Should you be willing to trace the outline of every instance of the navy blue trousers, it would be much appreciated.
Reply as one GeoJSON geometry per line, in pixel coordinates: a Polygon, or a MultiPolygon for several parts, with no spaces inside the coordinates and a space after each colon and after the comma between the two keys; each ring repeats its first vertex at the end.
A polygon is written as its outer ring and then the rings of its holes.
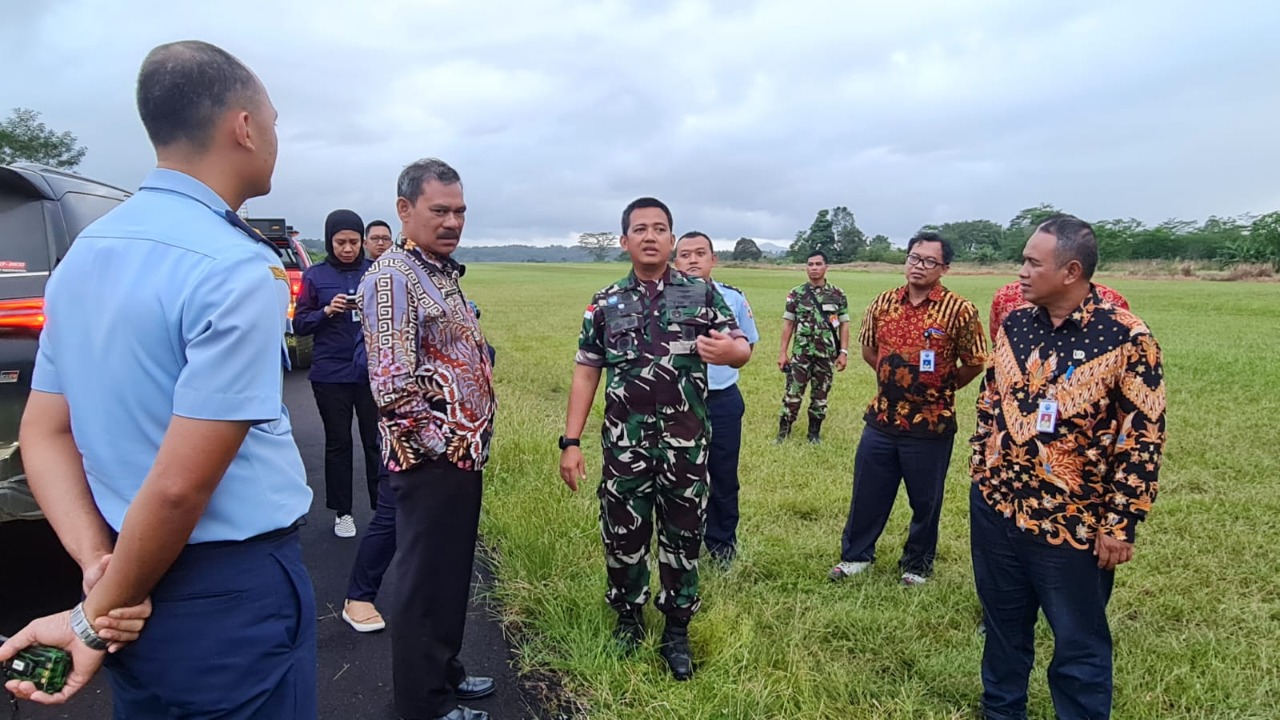
{"type": "Polygon", "coordinates": [[[303,564],[299,535],[296,531],[278,538],[237,543],[207,543],[187,546],[151,594],[154,611],[139,639],[106,659],[116,720],[213,720],[276,720],[283,718],[310,720],[317,718],[317,678],[316,611],[312,583],[303,564]]]}
{"type": "Polygon", "coordinates": [[[989,507],[975,484],[970,499],[971,545],[976,587],[985,618],[986,629],[982,668],[984,713],[987,720],[1021,720],[1027,717],[1028,680],[1034,663],[1034,632],[1038,610],[1042,610],[1054,634],[1054,651],[1047,675],[1056,715],[1061,720],[1099,720],[1110,717],[1112,697],[1112,642],[1105,611],[1113,588],[1114,572],[1100,569],[1091,551],[1051,545],[1025,532],[989,507]]]}
{"type": "Polygon", "coordinates": [[[381,587],[382,581],[396,551],[396,497],[389,480],[389,474],[384,463],[381,468],[383,478],[379,479],[375,512],[362,538],[351,572],[346,599],[373,603],[381,587]]]}
{"type": "Polygon", "coordinates": [[[711,431],[708,459],[710,493],[707,506],[704,539],[708,551],[713,557],[730,560],[736,553],[736,530],[739,520],[739,478],[738,471],[742,429],[742,418],[746,407],[736,384],[722,390],[709,392],[707,402],[711,431]]]}
{"type": "Polygon", "coordinates": [[[905,484],[912,515],[907,537],[899,563],[900,570],[927,576],[932,574],[936,551],[945,477],[951,459],[954,437],[920,438],[888,434],[866,425],[856,452],[851,503],[842,539],[841,560],[847,562],[874,561],[876,544],[886,525],[894,504],[900,482],[905,484]]]}

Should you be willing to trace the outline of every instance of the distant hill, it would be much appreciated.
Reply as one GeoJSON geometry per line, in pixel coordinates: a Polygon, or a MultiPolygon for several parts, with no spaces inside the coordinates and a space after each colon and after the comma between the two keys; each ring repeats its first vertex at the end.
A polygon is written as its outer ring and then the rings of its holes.
{"type": "Polygon", "coordinates": [[[522,262],[545,263],[574,262],[591,262],[592,258],[588,252],[581,248],[556,245],[546,247],[522,245],[490,246],[469,246],[463,245],[456,250],[453,257],[462,263],[491,262],[522,262]]]}
{"type": "MultiPolygon", "coordinates": [[[[468,246],[464,244],[454,254],[454,258],[463,263],[504,262],[512,263],[521,262],[551,263],[568,262],[591,262],[592,258],[585,250],[576,247],[558,246],[545,247],[522,245],[494,246],[468,246]]],[[[301,242],[318,261],[324,258],[324,245],[322,240],[302,237],[301,242]]]]}
{"type": "Polygon", "coordinates": [[[766,254],[777,255],[786,255],[789,251],[789,247],[787,246],[769,242],[758,242],[757,244],[761,251],[766,254]]]}

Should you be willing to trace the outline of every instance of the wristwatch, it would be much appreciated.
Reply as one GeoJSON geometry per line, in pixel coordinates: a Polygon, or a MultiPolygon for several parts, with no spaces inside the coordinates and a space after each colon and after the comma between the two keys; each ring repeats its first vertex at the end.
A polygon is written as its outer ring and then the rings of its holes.
{"type": "Polygon", "coordinates": [[[558,442],[559,449],[562,451],[571,446],[580,447],[580,439],[576,438],[568,438],[563,435],[559,437],[558,442]]]}
{"type": "Polygon", "coordinates": [[[85,645],[94,650],[102,651],[108,649],[108,643],[99,636],[85,616],[82,602],[71,609],[70,618],[71,629],[85,645]]]}
{"type": "Polygon", "coordinates": [[[847,355],[849,353],[848,349],[840,349],[839,353],[845,355],[847,355]]]}

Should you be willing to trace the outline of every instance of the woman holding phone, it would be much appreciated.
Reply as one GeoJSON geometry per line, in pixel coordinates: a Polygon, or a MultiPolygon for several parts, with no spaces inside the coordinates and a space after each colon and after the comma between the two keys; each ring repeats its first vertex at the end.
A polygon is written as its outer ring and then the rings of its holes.
{"type": "Polygon", "coordinates": [[[314,335],[314,353],[309,375],[325,434],[325,472],[326,506],[335,512],[334,532],[338,537],[349,538],[357,535],[353,514],[353,448],[351,428],[353,414],[357,421],[364,453],[366,482],[371,510],[376,506],[380,451],[377,426],[377,409],[370,391],[359,312],[355,299],[360,280],[372,263],[363,254],[364,222],[354,211],[343,209],[329,213],[325,223],[325,260],[304,271],[296,305],[293,328],[296,335],[314,335]]]}

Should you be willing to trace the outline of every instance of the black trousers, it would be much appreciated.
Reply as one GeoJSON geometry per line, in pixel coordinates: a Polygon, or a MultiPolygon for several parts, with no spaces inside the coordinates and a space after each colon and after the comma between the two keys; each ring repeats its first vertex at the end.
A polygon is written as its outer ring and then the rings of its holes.
{"type": "Polygon", "coordinates": [[[1114,571],[1101,570],[1091,551],[1053,545],[1026,532],[991,508],[975,484],[970,491],[971,544],[976,590],[982,606],[986,627],[982,667],[984,717],[988,720],[1024,720],[1027,716],[1028,685],[1035,658],[1035,628],[1038,610],[1042,611],[1054,635],[1053,655],[1046,676],[1056,715],[1060,720],[1096,720],[1110,717],[1113,691],[1113,646],[1106,613],[1114,582],[1114,571]]]}
{"type": "Polygon", "coordinates": [[[710,493],[706,511],[706,522],[704,541],[709,552],[718,558],[731,559],[736,553],[737,538],[736,531],[739,521],[739,460],[742,430],[742,418],[746,407],[736,384],[725,389],[708,392],[707,406],[712,432],[708,456],[708,468],[710,484],[710,493]]]}
{"type": "Polygon", "coordinates": [[[900,570],[927,576],[932,574],[936,551],[945,477],[952,454],[954,435],[925,439],[888,434],[866,425],[856,452],[851,504],[842,540],[841,561],[874,561],[876,544],[890,516],[900,483],[905,484],[912,516],[899,564],[900,570]]]}
{"type": "Polygon", "coordinates": [[[365,462],[365,472],[370,508],[376,510],[381,452],[377,427],[378,411],[367,383],[330,383],[312,382],[313,391],[325,433],[325,472],[326,506],[338,515],[352,514],[353,498],[353,456],[352,427],[353,411],[357,421],[365,462]]]}
{"type": "Polygon", "coordinates": [[[464,471],[443,459],[428,462],[405,472],[391,472],[390,483],[396,497],[397,548],[391,567],[395,590],[390,606],[389,626],[392,648],[392,668],[396,711],[406,720],[418,720],[446,715],[457,705],[455,689],[467,676],[459,657],[465,628],[482,492],[482,474],[478,471],[464,471]]]}

